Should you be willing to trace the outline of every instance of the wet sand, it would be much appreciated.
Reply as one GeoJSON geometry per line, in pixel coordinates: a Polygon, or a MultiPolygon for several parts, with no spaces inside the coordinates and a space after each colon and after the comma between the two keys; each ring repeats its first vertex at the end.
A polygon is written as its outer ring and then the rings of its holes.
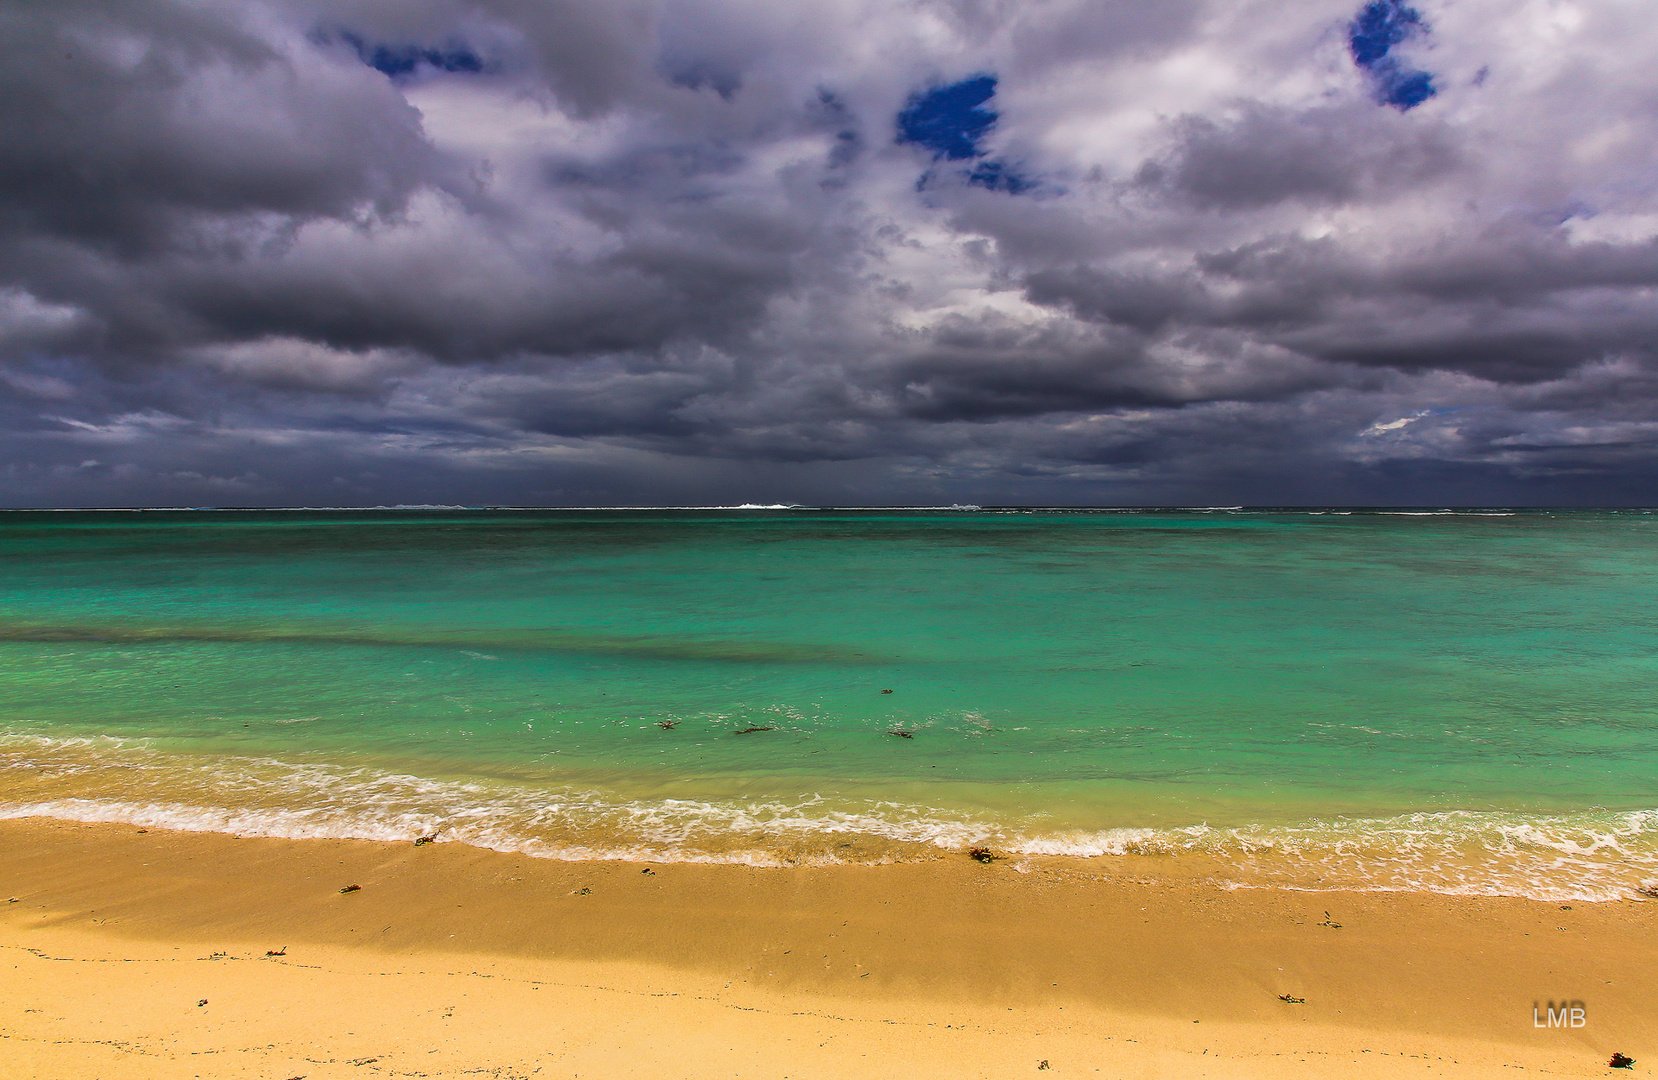
{"type": "Polygon", "coordinates": [[[0,978],[0,1078],[83,1077],[775,1077],[1238,1076],[1605,1076],[1614,1050],[1637,1058],[1634,1075],[1658,1065],[1658,903],[1635,900],[1596,904],[1425,895],[1222,888],[1180,860],[1083,860],[976,863],[963,856],[896,865],[777,869],[705,865],[553,862],[453,845],[259,839],[26,819],[0,823],[0,900],[0,978]],[[1536,1028],[1533,1006],[1582,1001],[1582,1028],[1536,1028]]]}

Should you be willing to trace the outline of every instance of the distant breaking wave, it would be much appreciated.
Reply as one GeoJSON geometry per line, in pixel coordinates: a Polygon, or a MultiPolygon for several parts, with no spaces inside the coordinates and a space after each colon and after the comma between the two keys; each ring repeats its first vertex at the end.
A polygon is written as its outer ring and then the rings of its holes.
{"type": "Polygon", "coordinates": [[[216,513],[231,514],[284,513],[375,513],[400,512],[467,513],[607,513],[781,511],[882,513],[887,512],[959,511],[995,513],[1108,514],[1120,515],[1182,513],[1287,516],[1309,515],[1378,516],[1490,516],[1601,514],[1648,516],[1658,513],[1658,507],[1573,507],[1293,506],[1242,506],[992,505],[965,503],[914,505],[822,505],[783,503],[744,503],[703,505],[638,505],[542,506],[431,504],[403,504],[356,506],[193,506],[0,508],[2,514],[148,513],[216,513]]]}

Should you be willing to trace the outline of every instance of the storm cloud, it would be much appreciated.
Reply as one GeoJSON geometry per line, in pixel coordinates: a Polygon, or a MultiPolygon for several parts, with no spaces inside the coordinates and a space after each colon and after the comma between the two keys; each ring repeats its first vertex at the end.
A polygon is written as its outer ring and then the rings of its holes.
{"type": "Polygon", "coordinates": [[[0,3],[0,505],[724,504],[729,503],[1658,503],[1658,26],[1613,3],[1374,0],[1279,6],[1253,0],[778,5],[751,0],[292,0],[0,3]]]}

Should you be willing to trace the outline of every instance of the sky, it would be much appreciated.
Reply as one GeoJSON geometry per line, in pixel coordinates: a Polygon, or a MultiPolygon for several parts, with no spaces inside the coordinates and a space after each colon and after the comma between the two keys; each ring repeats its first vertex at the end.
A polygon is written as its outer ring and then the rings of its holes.
{"type": "Polygon", "coordinates": [[[1634,0],[1161,0],[813,0],[52,0],[0,1],[0,506],[688,505],[709,504],[1481,505],[1658,504],[1658,23],[1634,0]]]}

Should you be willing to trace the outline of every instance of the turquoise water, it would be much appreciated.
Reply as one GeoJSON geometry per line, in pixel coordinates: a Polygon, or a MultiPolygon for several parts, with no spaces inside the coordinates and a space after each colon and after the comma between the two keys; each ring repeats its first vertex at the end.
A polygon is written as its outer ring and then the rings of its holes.
{"type": "Polygon", "coordinates": [[[1204,856],[1236,879],[1588,897],[1614,894],[1658,875],[1658,517],[1642,512],[1447,513],[1200,511],[12,512],[0,516],[0,811],[287,835],[439,836],[550,855],[793,861],[905,858],[984,842],[1013,854],[1204,856]]]}

